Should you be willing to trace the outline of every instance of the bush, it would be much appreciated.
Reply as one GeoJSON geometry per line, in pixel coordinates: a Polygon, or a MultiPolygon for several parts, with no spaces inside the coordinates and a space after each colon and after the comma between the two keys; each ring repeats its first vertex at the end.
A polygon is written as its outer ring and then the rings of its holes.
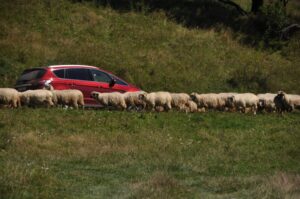
{"type": "Polygon", "coordinates": [[[277,2],[275,3],[269,4],[263,7],[262,10],[261,15],[260,17],[263,23],[263,30],[264,28],[263,38],[267,45],[275,46],[278,45],[278,41],[280,40],[280,32],[284,27],[288,25],[289,21],[284,7],[281,2],[277,2]]]}

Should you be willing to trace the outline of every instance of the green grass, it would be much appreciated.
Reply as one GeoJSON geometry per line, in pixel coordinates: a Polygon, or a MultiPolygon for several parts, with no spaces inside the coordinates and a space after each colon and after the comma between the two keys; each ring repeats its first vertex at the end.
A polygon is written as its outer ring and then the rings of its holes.
{"type": "Polygon", "coordinates": [[[275,114],[269,114],[253,116],[234,113],[224,113],[214,112],[202,114],[168,113],[143,113],[49,109],[31,109],[23,108],[18,110],[2,110],[0,114],[0,133],[1,137],[0,166],[0,195],[4,198],[184,198],[265,198],[299,197],[300,169],[300,117],[299,113],[286,114],[282,117],[275,114]]]}

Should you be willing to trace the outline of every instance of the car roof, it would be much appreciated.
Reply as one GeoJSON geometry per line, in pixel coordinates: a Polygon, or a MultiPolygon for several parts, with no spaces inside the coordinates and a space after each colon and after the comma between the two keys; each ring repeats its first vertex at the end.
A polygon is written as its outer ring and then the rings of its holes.
{"type": "Polygon", "coordinates": [[[99,69],[98,67],[85,65],[73,65],[69,64],[71,65],[54,65],[46,66],[46,68],[88,68],[99,69]]]}
{"type": "Polygon", "coordinates": [[[53,65],[47,66],[44,68],[57,69],[61,69],[76,68],[80,68],[95,69],[100,70],[114,76],[116,76],[109,71],[107,71],[101,68],[95,66],[83,65],[77,65],[71,64],[69,65],[53,65]]]}

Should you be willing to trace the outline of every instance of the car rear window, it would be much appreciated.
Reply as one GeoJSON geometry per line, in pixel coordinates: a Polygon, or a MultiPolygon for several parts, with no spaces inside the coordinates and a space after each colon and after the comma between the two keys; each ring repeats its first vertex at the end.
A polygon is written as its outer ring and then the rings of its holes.
{"type": "Polygon", "coordinates": [[[41,78],[46,72],[46,70],[42,69],[28,69],[24,71],[22,72],[24,73],[22,73],[20,78],[17,80],[21,82],[25,81],[28,81],[41,78]]]}

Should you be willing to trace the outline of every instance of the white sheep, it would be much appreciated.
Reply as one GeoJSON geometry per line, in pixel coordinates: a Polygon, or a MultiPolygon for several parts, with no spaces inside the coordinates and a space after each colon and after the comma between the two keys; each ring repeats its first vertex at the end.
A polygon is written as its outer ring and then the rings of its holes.
{"type": "Polygon", "coordinates": [[[275,102],[274,104],[274,99],[276,96],[276,94],[270,93],[267,93],[263,94],[258,94],[257,96],[259,100],[258,105],[258,106],[259,111],[264,111],[264,110],[268,112],[274,112],[276,109],[275,102]]]}
{"type": "Polygon", "coordinates": [[[84,108],[84,98],[83,93],[79,90],[75,89],[61,90],[55,90],[52,85],[48,84],[46,84],[44,88],[51,91],[53,95],[53,101],[55,105],[64,105],[73,107],[77,109],[80,106],[84,108]]]}
{"type": "Polygon", "coordinates": [[[227,103],[227,98],[232,96],[238,93],[228,92],[230,93],[221,93],[217,94],[218,105],[218,109],[222,111],[234,111],[234,108],[229,106],[227,103]]]}
{"type": "Polygon", "coordinates": [[[20,100],[19,93],[18,91],[12,88],[0,88],[0,104],[3,105],[10,107],[16,108],[21,106],[20,100]]]}
{"type": "Polygon", "coordinates": [[[20,95],[21,103],[25,105],[33,106],[46,105],[47,107],[52,106],[54,106],[53,97],[53,96],[52,92],[47,90],[42,89],[38,89],[36,90],[28,90],[24,92],[21,92],[20,95]]]}
{"type": "Polygon", "coordinates": [[[292,110],[296,109],[300,109],[300,95],[292,94],[288,94],[285,99],[286,103],[287,103],[291,106],[292,110]]]}
{"type": "Polygon", "coordinates": [[[101,93],[94,91],[91,93],[91,97],[93,98],[102,105],[106,107],[112,106],[116,108],[121,109],[123,110],[127,108],[127,107],[123,94],[119,93],[120,92],[105,93],[101,93]]]}
{"type": "Polygon", "coordinates": [[[130,109],[135,108],[136,110],[140,109],[144,109],[146,105],[144,101],[139,98],[139,95],[147,92],[143,91],[138,91],[136,92],[129,92],[123,93],[123,96],[125,100],[127,108],[130,109]]]}
{"type": "Polygon", "coordinates": [[[192,100],[197,104],[198,108],[211,109],[219,109],[219,107],[218,94],[212,93],[205,94],[191,93],[190,95],[192,100]]]}
{"type": "Polygon", "coordinates": [[[163,109],[167,111],[172,109],[172,104],[171,106],[172,99],[171,95],[169,92],[159,91],[161,92],[156,92],[140,94],[139,97],[142,100],[146,103],[148,108],[154,111],[156,106],[161,106],[165,108],[163,109]]]}
{"type": "Polygon", "coordinates": [[[84,107],[84,100],[83,93],[79,90],[73,89],[69,89],[71,90],[52,90],[52,92],[54,96],[53,99],[54,97],[55,104],[61,105],[65,105],[74,107],[74,108],[78,109],[79,106],[84,107]]]}
{"type": "Polygon", "coordinates": [[[241,111],[244,113],[246,113],[249,107],[254,114],[256,114],[258,101],[259,101],[258,97],[255,94],[251,93],[242,93],[240,94],[236,94],[231,96],[227,98],[227,100],[226,104],[227,104],[231,107],[235,107],[236,109],[241,111]]]}
{"type": "Polygon", "coordinates": [[[172,108],[175,108],[179,110],[185,110],[186,106],[191,99],[189,95],[185,93],[170,93],[171,97],[172,97],[172,101],[171,102],[172,108]]]}

